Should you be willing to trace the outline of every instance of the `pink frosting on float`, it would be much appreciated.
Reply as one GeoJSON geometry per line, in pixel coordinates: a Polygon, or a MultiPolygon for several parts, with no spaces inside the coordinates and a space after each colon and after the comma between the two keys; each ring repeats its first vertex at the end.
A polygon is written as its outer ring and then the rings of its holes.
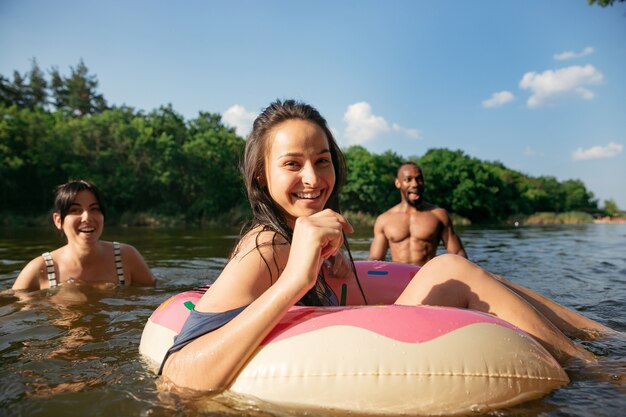
{"type": "MultiPolygon", "coordinates": [[[[411,307],[395,305],[331,307],[322,308],[317,307],[292,307],[264,340],[264,344],[332,326],[348,326],[361,328],[381,335],[394,340],[410,343],[422,343],[439,337],[463,327],[476,323],[490,323],[516,329],[513,325],[490,315],[463,309],[427,306],[411,307]]],[[[373,295],[379,295],[385,288],[393,293],[388,299],[395,300],[396,296],[410,280],[418,267],[375,261],[363,261],[357,263],[357,269],[362,279],[368,298],[375,303],[379,300],[373,295]],[[384,271],[385,275],[380,275],[378,271],[384,271]]],[[[189,315],[191,310],[198,302],[206,289],[199,289],[181,293],[173,296],[160,305],[151,315],[150,320],[173,331],[178,333],[189,315]]]]}
{"type": "Polygon", "coordinates": [[[160,305],[152,314],[150,319],[154,322],[178,333],[182,328],[184,323],[188,317],[191,310],[184,305],[185,302],[189,301],[195,306],[203,294],[203,291],[187,291],[171,297],[160,305]]]}
{"type": "Polygon", "coordinates": [[[394,340],[410,343],[419,343],[426,342],[466,326],[476,323],[489,323],[507,327],[517,330],[515,326],[493,316],[469,310],[452,308],[425,306],[416,307],[392,305],[391,306],[347,307],[329,307],[325,308],[305,307],[296,307],[292,308],[266,338],[262,344],[266,344],[308,332],[332,326],[349,326],[362,328],[394,340]]]}

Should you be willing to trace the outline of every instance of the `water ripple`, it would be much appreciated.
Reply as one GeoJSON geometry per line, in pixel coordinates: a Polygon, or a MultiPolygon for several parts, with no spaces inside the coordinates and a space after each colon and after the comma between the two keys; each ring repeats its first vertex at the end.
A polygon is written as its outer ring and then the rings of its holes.
{"type": "MultiPolygon", "coordinates": [[[[0,292],[0,407],[4,416],[189,416],[239,416],[289,417],[313,415],[306,411],[277,408],[232,395],[208,396],[199,402],[186,402],[167,395],[159,395],[154,378],[137,353],[143,326],[155,307],[176,293],[213,282],[225,264],[237,236],[235,231],[169,230],[142,230],[140,234],[131,230],[107,230],[108,238],[130,243],[140,249],[159,281],[157,287],[148,289],[126,288],[86,292],[79,303],[70,303],[56,291],[40,291],[20,298],[7,291],[0,292]]],[[[626,331],[626,225],[585,225],[506,228],[458,228],[470,258],[482,266],[530,288],[621,332],[626,331]]],[[[626,407],[626,394],[623,389],[626,342],[623,337],[577,341],[601,357],[597,366],[567,369],[573,382],[543,398],[489,414],[502,417],[559,416],[575,417],[620,415],[626,407]]],[[[0,286],[8,289],[27,259],[58,245],[58,239],[39,233],[16,233],[0,230],[0,286]]],[[[354,259],[367,259],[372,230],[357,230],[350,241],[354,259]]]]}

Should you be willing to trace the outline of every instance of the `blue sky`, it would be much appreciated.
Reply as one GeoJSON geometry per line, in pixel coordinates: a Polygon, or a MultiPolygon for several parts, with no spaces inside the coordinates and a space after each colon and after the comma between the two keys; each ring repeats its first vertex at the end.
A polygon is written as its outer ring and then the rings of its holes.
{"type": "Polygon", "coordinates": [[[126,105],[148,111],[169,103],[188,120],[204,111],[222,114],[224,121],[245,136],[255,115],[275,98],[295,98],[314,104],[327,119],[341,146],[360,144],[376,154],[390,149],[404,156],[420,156],[431,147],[459,149],[476,158],[495,161],[532,176],[549,175],[562,179],[581,179],[600,201],[612,197],[623,210],[626,204],[626,2],[609,7],[589,6],[586,0],[396,1],[317,0],[313,2],[261,1],[86,1],[0,0],[0,74],[11,77],[14,70],[27,72],[34,57],[42,69],[57,67],[66,76],[81,58],[99,81],[99,90],[111,104],[126,105]]]}

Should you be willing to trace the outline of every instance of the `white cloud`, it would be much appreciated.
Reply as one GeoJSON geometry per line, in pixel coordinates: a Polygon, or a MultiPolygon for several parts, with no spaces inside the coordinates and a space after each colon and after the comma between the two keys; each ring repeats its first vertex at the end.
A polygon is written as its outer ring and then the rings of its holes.
{"type": "Polygon", "coordinates": [[[482,102],[482,106],[485,108],[492,108],[499,107],[505,104],[514,100],[514,96],[511,92],[507,91],[502,91],[498,92],[494,92],[490,98],[482,102]]]}
{"type": "Polygon", "coordinates": [[[256,117],[256,113],[248,112],[242,105],[233,105],[224,112],[222,116],[222,121],[229,126],[234,127],[237,134],[245,138],[251,131],[253,122],[256,117]]]}
{"type": "Polygon", "coordinates": [[[567,60],[579,58],[592,54],[595,50],[591,47],[587,47],[582,50],[583,51],[578,52],[572,51],[567,51],[556,54],[552,57],[556,60],[567,60]]]}
{"type": "Polygon", "coordinates": [[[594,146],[590,148],[586,149],[579,148],[572,153],[572,160],[576,161],[594,159],[610,158],[619,155],[623,150],[623,145],[611,142],[605,146],[594,146]]]}
{"type": "Polygon", "coordinates": [[[381,133],[389,131],[389,125],[383,117],[373,115],[371,111],[371,106],[366,102],[360,102],[348,106],[348,107],[343,119],[347,125],[345,132],[346,139],[350,145],[358,144],[362,144],[369,141],[381,133]]]}
{"type": "Polygon", "coordinates": [[[530,157],[543,157],[544,155],[544,154],[535,150],[530,147],[527,146],[524,150],[523,153],[525,156],[530,157]]]}
{"type": "Polygon", "coordinates": [[[519,84],[519,88],[530,90],[532,94],[527,101],[528,108],[535,108],[546,104],[558,98],[573,96],[588,100],[595,96],[592,91],[583,86],[587,85],[600,84],[603,80],[603,74],[597,70],[592,65],[572,66],[556,70],[547,70],[542,73],[532,72],[525,73],[519,84]]]}
{"type": "Polygon", "coordinates": [[[416,139],[416,140],[420,138],[420,133],[417,129],[407,128],[402,127],[395,123],[393,123],[392,126],[392,130],[400,133],[404,136],[411,139],[416,139]]]}
{"type": "Polygon", "coordinates": [[[395,123],[390,126],[388,122],[383,117],[372,114],[371,107],[368,102],[359,102],[348,106],[343,118],[347,126],[345,130],[345,138],[348,145],[361,145],[373,139],[381,134],[392,131],[397,132],[410,139],[419,139],[420,134],[418,130],[409,128],[405,128],[395,123]]]}

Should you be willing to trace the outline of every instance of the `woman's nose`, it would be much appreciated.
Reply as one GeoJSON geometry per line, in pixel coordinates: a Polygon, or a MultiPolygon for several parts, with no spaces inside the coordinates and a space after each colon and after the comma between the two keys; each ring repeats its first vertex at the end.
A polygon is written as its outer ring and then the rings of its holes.
{"type": "Polygon", "coordinates": [[[304,184],[314,187],[318,185],[319,177],[313,164],[307,164],[303,168],[302,175],[302,179],[304,184]]]}
{"type": "Polygon", "coordinates": [[[89,210],[83,210],[81,215],[81,219],[84,221],[88,219],[89,219],[89,210]]]}

